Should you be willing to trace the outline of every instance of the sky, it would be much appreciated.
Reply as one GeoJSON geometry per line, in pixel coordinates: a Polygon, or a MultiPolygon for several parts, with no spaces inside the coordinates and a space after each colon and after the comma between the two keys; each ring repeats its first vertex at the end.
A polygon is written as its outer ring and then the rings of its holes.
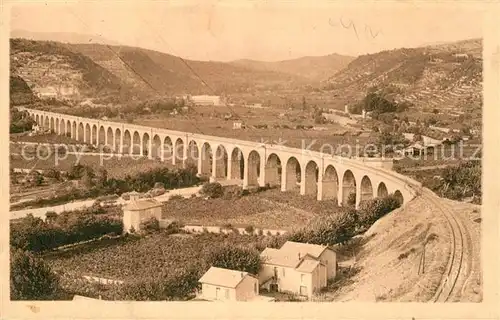
{"type": "Polygon", "coordinates": [[[369,1],[289,1],[189,1],[122,1],[96,1],[83,3],[67,1],[20,4],[11,7],[10,30],[18,29],[35,32],[66,32],[95,35],[121,44],[161,51],[188,59],[226,61],[241,59],[273,61],[290,59],[306,56],[317,56],[335,53],[355,56],[391,49],[482,37],[482,16],[485,6],[478,6],[478,2],[445,2],[441,4],[429,2],[407,2],[398,4],[388,1],[379,1],[375,4],[369,1]]]}

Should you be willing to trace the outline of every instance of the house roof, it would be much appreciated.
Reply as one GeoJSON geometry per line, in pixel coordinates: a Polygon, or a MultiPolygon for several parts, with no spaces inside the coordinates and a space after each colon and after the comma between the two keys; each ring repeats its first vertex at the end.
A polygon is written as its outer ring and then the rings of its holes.
{"type": "Polygon", "coordinates": [[[293,254],[289,252],[285,252],[279,249],[267,248],[262,251],[260,255],[264,260],[265,263],[269,264],[295,268],[300,262],[298,254],[299,253],[293,254]]]}
{"type": "Polygon", "coordinates": [[[287,241],[281,248],[280,250],[291,254],[296,256],[300,253],[301,256],[308,254],[316,258],[317,258],[328,248],[327,246],[312,244],[296,242],[291,241],[287,241]]]}
{"type": "Polygon", "coordinates": [[[199,280],[200,283],[203,283],[215,285],[231,288],[236,288],[243,279],[248,276],[253,277],[247,272],[240,271],[228,269],[215,267],[212,266],[199,280]]]}
{"type": "Polygon", "coordinates": [[[318,260],[306,259],[304,259],[296,269],[297,271],[305,273],[309,273],[313,272],[320,263],[318,260]]]}
{"type": "Polygon", "coordinates": [[[126,210],[133,211],[144,210],[148,209],[162,206],[163,205],[156,200],[154,199],[138,199],[140,200],[135,200],[127,204],[123,209],[126,210]]]}

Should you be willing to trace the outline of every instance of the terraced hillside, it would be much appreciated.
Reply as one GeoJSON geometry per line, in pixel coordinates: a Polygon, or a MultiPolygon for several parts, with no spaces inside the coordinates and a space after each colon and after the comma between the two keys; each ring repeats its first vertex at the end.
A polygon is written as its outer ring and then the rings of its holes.
{"type": "Polygon", "coordinates": [[[410,49],[398,49],[360,56],[349,64],[346,68],[338,72],[324,83],[324,87],[339,96],[339,106],[355,102],[363,97],[369,88],[374,87],[388,91],[396,101],[405,100],[414,103],[419,109],[432,108],[454,111],[470,108],[479,108],[482,103],[482,40],[477,39],[410,49]]]}
{"type": "Polygon", "coordinates": [[[45,94],[51,97],[55,95],[66,97],[92,96],[98,94],[120,94],[129,90],[120,79],[104,68],[93,62],[89,57],[73,51],[65,44],[54,42],[19,39],[10,39],[11,50],[10,54],[11,76],[22,79],[35,94],[45,94]]]}

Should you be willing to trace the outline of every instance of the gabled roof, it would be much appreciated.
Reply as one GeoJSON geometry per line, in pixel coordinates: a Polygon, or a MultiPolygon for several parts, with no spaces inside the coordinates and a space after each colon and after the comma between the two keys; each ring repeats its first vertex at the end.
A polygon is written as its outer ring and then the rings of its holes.
{"type": "Polygon", "coordinates": [[[270,248],[266,248],[261,252],[260,256],[264,259],[264,263],[282,266],[295,268],[299,264],[301,260],[299,258],[298,254],[293,254],[285,252],[279,249],[270,248]]]}
{"type": "Polygon", "coordinates": [[[154,199],[140,199],[131,202],[124,206],[123,210],[134,211],[145,210],[153,208],[162,206],[163,205],[156,200],[154,199]]]}
{"type": "Polygon", "coordinates": [[[328,248],[327,246],[312,244],[288,241],[281,247],[280,251],[286,252],[293,256],[293,255],[298,256],[299,253],[301,257],[307,254],[317,258],[328,248]]]}
{"type": "Polygon", "coordinates": [[[318,260],[304,259],[296,269],[297,271],[305,273],[309,273],[313,272],[320,263],[318,260]]]}
{"type": "Polygon", "coordinates": [[[214,267],[212,266],[199,280],[200,283],[204,283],[214,285],[231,288],[236,288],[243,279],[247,277],[254,277],[247,272],[240,271],[222,268],[214,267]]]}

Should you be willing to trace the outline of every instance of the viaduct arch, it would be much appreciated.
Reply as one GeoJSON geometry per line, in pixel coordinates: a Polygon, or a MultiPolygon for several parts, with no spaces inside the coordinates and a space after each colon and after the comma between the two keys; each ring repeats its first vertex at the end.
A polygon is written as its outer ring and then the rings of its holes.
{"type": "Polygon", "coordinates": [[[78,117],[25,108],[17,108],[27,111],[40,126],[53,129],[56,134],[70,136],[78,141],[100,147],[107,147],[114,152],[126,154],[136,154],[153,159],[183,166],[192,165],[196,167],[199,174],[207,175],[214,179],[243,180],[243,188],[268,185],[279,186],[282,191],[298,192],[302,195],[315,195],[318,200],[335,200],[341,205],[353,200],[357,208],[361,201],[393,193],[401,203],[405,204],[416,196],[416,191],[421,185],[413,180],[383,167],[384,159],[352,159],[306,150],[239,140],[129,124],[78,117]]]}

